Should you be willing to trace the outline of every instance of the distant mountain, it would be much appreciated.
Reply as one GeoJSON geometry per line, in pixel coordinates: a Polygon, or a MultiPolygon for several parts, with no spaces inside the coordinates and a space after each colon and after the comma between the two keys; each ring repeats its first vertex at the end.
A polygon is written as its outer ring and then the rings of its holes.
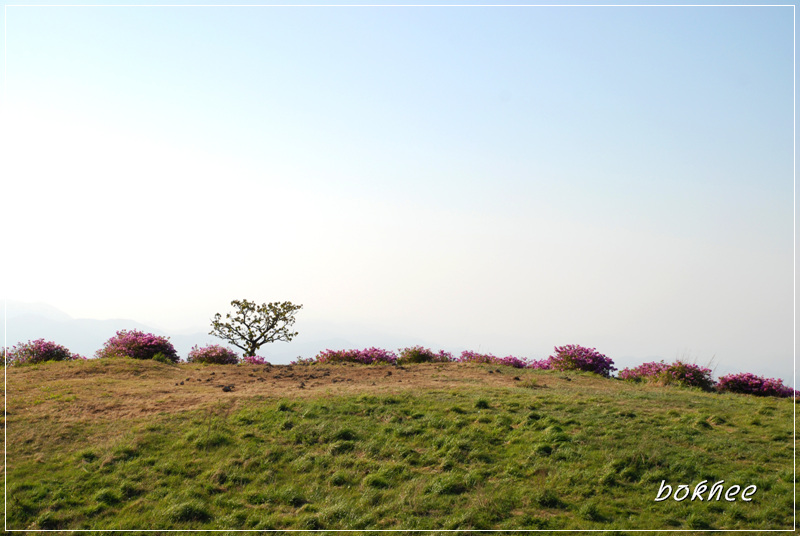
{"type": "Polygon", "coordinates": [[[9,320],[17,318],[21,316],[29,316],[33,315],[51,320],[60,321],[67,321],[73,319],[70,315],[48,304],[40,302],[34,303],[29,303],[10,300],[6,300],[5,307],[6,318],[9,320]]]}
{"type": "Polygon", "coordinates": [[[106,320],[86,319],[76,319],[52,306],[41,303],[30,303],[8,301],[6,305],[6,321],[1,328],[3,339],[10,348],[18,343],[41,338],[53,341],[66,347],[73,352],[90,357],[111,337],[120,329],[136,329],[161,335],[165,334],[146,325],[129,319],[110,319],[106,320]]]}

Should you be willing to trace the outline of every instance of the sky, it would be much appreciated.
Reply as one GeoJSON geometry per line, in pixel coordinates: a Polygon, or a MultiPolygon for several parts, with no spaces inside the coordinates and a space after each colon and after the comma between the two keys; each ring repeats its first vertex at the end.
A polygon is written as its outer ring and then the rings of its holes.
{"type": "MultiPolygon", "coordinates": [[[[750,371],[794,381],[794,6],[370,6],[70,7],[51,4],[44,8],[22,3],[5,7],[5,67],[3,91],[3,294],[6,299],[48,303],[77,318],[128,318],[169,330],[208,329],[209,319],[235,299],[303,303],[295,327],[302,338],[304,321],[364,328],[451,350],[468,349],[541,359],[564,343],[594,347],[623,366],[682,356],[724,372],[750,371]]],[[[383,346],[380,336],[350,336],[357,344],[383,346]]]]}

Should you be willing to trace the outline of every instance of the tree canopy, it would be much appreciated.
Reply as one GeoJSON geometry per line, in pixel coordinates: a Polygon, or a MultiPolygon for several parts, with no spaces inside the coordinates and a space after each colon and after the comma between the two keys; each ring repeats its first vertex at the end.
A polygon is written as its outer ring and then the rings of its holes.
{"type": "Polygon", "coordinates": [[[232,313],[226,313],[224,323],[221,314],[217,313],[212,320],[212,330],[208,333],[228,341],[245,352],[244,356],[255,356],[255,352],[264,344],[279,341],[290,342],[298,333],[290,330],[295,321],[294,315],[303,305],[295,305],[290,302],[274,302],[258,305],[247,300],[233,300],[231,304],[236,310],[232,313]]]}

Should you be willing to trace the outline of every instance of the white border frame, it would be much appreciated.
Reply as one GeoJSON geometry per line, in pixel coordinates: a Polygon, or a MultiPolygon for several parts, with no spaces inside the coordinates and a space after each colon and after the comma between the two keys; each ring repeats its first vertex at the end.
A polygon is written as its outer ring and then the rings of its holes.
{"type": "MultiPolygon", "coordinates": [[[[4,61],[3,100],[0,110],[5,110],[7,91],[7,32],[8,8],[45,7],[260,7],[329,7],[333,8],[348,7],[462,7],[515,7],[524,8],[547,7],[732,7],[736,8],[751,7],[792,7],[793,35],[793,253],[793,388],[797,387],[796,341],[796,125],[796,4],[791,4],[4,4],[4,61]]],[[[796,414],[797,398],[793,398],[793,529],[708,529],[704,530],[686,529],[433,529],[322,529],[318,530],[294,529],[261,530],[253,529],[7,529],[7,396],[7,300],[4,298],[4,334],[3,349],[4,371],[4,419],[3,423],[4,445],[4,463],[3,470],[4,492],[4,531],[9,532],[226,532],[694,532],[795,532],[797,527],[796,428],[796,414]]]]}

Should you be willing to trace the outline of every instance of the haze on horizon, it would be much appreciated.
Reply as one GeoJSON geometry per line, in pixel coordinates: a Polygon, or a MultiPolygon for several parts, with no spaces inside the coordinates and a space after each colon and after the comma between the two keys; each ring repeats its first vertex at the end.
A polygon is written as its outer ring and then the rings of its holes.
{"type": "MultiPolygon", "coordinates": [[[[6,70],[4,91],[3,296],[11,300],[48,303],[77,318],[128,318],[168,330],[207,330],[208,319],[235,299],[302,303],[296,326],[302,337],[304,322],[364,326],[405,340],[543,359],[556,345],[579,344],[596,348],[624,367],[689,351],[702,365],[713,357],[721,369],[790,378],[793,367],[793,67],[793,7],[7,7],[6,11],[6,70]]],[[[382,346],[380,337],[363,336],[358,344],[382,346]]]]}

